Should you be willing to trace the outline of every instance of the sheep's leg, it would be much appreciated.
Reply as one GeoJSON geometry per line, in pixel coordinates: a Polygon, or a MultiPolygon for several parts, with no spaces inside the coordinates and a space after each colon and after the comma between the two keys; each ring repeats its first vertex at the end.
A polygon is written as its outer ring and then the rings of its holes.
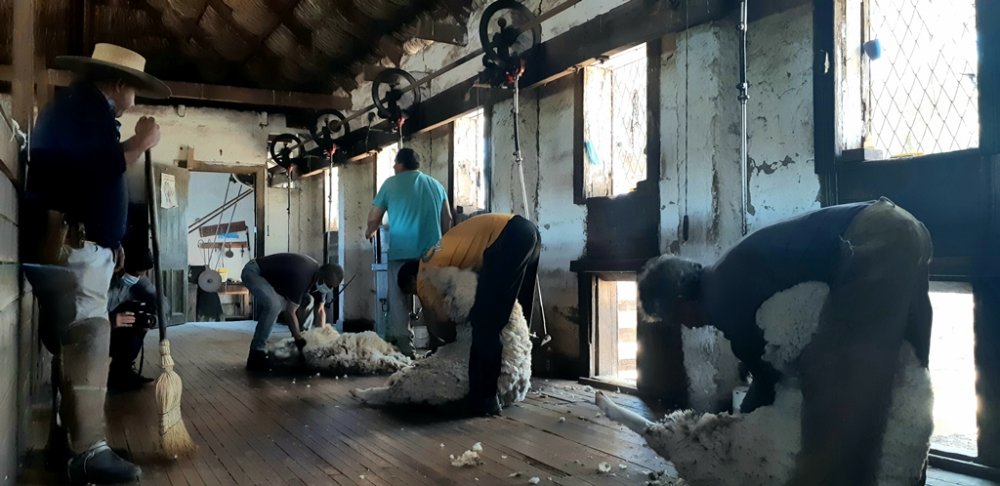
{"type": "Polygon", "coordinates": [[[622,424],[640,435],[644,435],[648,427],[652,425],[652,422],[642,417],[634,412],[628,410],[616,404],[602,392],[598,391],[595,395],[595,402],[597,405],[609,419],[622,424]]]}
{"type": "Polygon", "coordinates": [[[379,387],[352,389],[350,394],[359,399],[364,403],[376,406],[388,404],[389,392],[389,387],[383,386],[384,387],[379,387]]]}

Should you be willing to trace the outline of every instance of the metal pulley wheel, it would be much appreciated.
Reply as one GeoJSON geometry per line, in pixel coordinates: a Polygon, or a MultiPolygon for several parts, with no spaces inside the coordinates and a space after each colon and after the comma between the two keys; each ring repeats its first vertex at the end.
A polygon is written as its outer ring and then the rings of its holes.
{"type": "Polygon", "coordinates": [[[378,113],[381,118],[389,120],[394,124],[394,128],[400,129],[407,116],[408,112],[420,102],[420,93],[414,77],[406,71],[394,68],[384,70],[378,74],[372,84],[372,97],[378,113]]]}
{"type": "Polygon", "coordinates": [[[217,292],[221,289],[222,281],[221,275],[216,270],[206,269],[199,274],[198,279],[198,286],[203,291],[211,293],[217,292]]]}
{"type": "Polygon", "coordinates": [[[303,146],[299,138],[295,134],[286,133],[277,136],[270,142],[269,153],[273,161],[278,165],[287,171],[304,155],[303,146]]]}
{"type": "Polygon", "coordinates": [[[318,113],[314,121],[310,126],[310,133],[313,139],[321,149],[328,156],[332,156],[336,149],[334,141],[339,138],[345,135],[349,132],[349,126],[344,114],[336,110],[326,110],[318,113]]]}
{"type": "Polygon", "coordinates": [[[479,35],[485,56],[484,63],[497,65],[508,71],[515,67],[520,67],[522,57],[531,49],[538,45],[541,39],[541,26],[536,20],[536,16],[526,6],[515,0],[498,0],[487,7],[483,13],[479,26],[479,35]]]}

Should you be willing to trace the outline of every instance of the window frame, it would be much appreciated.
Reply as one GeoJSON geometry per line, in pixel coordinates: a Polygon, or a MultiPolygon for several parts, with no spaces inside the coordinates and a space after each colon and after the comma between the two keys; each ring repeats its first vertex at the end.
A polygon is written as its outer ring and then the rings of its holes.
{"type": "MultiPolygon", "coordinates": [[[[658,39],[646,42],[646,108],[646,178],[636,183],[638,190],[652,182],[658,182],[660,178],[660,81],[662,44],[658,39]]],[[[585,138],[585,66],[581,66],[573,76],[574,104],[573,165],[573,196],[575,205],[586,205],[588,200],[603,198],[604,196],[586,196],[586,186],[585,173],[586,155],[584,146],[585,138]]],[[[638,43],[623,46],[594,61],[598,62],[619,53],[635,47],[644,43],[638,43]]]]}

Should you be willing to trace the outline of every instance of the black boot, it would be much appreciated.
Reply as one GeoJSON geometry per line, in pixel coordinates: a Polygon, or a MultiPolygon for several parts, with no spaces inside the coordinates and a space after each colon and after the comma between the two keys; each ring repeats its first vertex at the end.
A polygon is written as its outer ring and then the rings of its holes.
{"type": "Polygon", "coordinates": [[[105,441],[101,441],[82,454],[74,456],[69,462],[67,472],[68,479],[71,484],[114,484],[136,482],[141,476],[141,468],[123,459],[108,447],[105,441]]]}
{"type": "Polygon", "coordinates": [[[246,364],[246,370],[255,373],[266,373],[271,371],[272,365],[269,357],[266,351],[256,350],[251,349],[248,356],[246,364]]]}

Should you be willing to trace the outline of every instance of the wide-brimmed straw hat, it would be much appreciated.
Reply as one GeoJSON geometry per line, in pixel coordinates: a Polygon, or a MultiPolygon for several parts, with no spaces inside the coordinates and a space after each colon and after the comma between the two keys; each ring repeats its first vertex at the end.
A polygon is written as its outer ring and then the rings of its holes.
{"type": "Polygon", "coordinates": [[[144,72],[146,61],[144,57],[133,51],[116,45],[104,43],[97,43],[91,57],[79,56],[57,56],[54,63],[57,68],[70,70],[79,74],[96,73],[112,74],[121,76],[126,83],[135,87],[139,96],[157,99],[163,99],[171,97],[171,91],[167,85],[155,77],[144,72]]]}

